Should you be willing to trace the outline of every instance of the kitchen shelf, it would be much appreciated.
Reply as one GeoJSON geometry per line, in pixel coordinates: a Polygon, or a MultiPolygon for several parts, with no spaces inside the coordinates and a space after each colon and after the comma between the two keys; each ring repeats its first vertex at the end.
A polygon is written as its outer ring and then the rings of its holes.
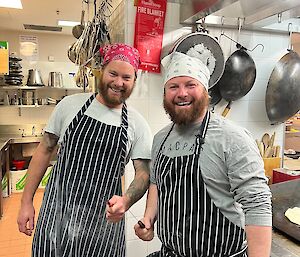
{"type": "Polygon", "coordinates": [[[0,86],[0,90],[2,91],[15,90],[45,90],[62,91],[77,91],[82,92],[85,90],[82,88],[67,88],[63,87],[61,88],[45,86],[0,86]]]}

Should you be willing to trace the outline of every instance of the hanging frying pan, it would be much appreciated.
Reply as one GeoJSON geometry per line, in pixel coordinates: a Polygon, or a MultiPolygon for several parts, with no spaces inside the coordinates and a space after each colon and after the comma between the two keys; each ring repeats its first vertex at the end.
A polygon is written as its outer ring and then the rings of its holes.
{"type": "Polygon", "coordinates": [[[200,59],[208,68],[210,72],[211,76],[209,83],[209,89],[213,87],[218,81],[222,75],[224,68],[224,57],[223,52],[218,42],[212,37],[205,33],[195,32],[184,36],[177,40],[174,45],[170,52],[176,51],[179,52],[184,53],[192,57],[196,57],[200,59]]]}
{"type": "MultiPolygon", "coordinates": [[[[277,63],[273,70],[269,79],[267,87],[265,100],[266,108],[267,115],[272,124],[277,124],[285,121],[292,116],[298,112],[300,108],[300,58],[298,54],[292,50],[291,51],[291,46],[289,46],[288,53],[283,56],[277,63]]],[[[290,31],[289,28],[291,24],[290,22],[288,26],[288,31],[290,31]]],[[[291,37],[292,33],[289,33],[291,43],[291,37]]]]}

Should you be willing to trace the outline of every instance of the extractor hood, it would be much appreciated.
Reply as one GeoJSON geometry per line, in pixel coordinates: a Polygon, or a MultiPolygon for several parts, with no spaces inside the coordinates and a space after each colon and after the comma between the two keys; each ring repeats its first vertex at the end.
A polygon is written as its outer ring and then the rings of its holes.
{"type": "MultiPolygon", "coordinates": [[[[182,24],[192,24],[199,20],[199,19],[207,17],[208,15],[212,16],[235,19],[242,18],[244,21],[244,25],[250,25],[262,20],[269,18],[269,25],[275,20],[271,20],[270,17],[276,17],[280,16],[280,19],[284,19],[300,17],[300,0],[189,0],[189,1],[180,1],[180,20],[182,24]]],[[[264,26],[268,24],[260,24],[264,26]]]]}

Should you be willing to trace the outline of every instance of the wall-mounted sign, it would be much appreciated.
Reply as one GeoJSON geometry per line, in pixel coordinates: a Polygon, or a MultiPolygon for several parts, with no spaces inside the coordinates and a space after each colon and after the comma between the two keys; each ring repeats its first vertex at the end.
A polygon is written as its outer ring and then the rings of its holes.
{"type": "Polygon", "coordinates": [[[165,0],[138,0],[135,24],[135,29],[134,46],[139,50],[141,57],[141,62],[140,69],[147,71],[153,72],[160,73],[160,60],[162,45],[165,18],[167,1],[165,0]]]}
{"type": "Polygon", "coordinates": [[[0,41],[0,75],[5,75],[9,73],[9,55],[8,42],[6,41],[0,41]]]}
{"type": "Polygon", "coordinates": [[[19,37],[20,49],[20,54],[22,59],[29,61],[38,61],[39,57],[38,46],[38,38],[35,36],[24,35],[20,35],[19,37]]]}

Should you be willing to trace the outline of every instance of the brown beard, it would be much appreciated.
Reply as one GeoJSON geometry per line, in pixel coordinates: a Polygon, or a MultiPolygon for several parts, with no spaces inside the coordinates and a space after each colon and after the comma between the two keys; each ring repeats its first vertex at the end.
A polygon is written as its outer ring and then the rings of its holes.
{"type": "Polygon", "coordinates": [[[127,89],[123,92],[121,92],[121,96],[119,98],[113,97],[115,98],[110,97],[108,93],[109,88],[113,83],[114,82],[109,83],[105,83],[103,80],[103,73],[102,73],[99,81],[101,82],[98,84],[98,88],[99,92],[107,105],[113,106],[122,104],[127,99],[128,99],[132,92],[134,88],[134,85],[131,89],[125,88],[127,89]]]}
{"type": "Polygon", "coordinates": [[[192,103],[192,108],[189,110],[176,110],[175,107],[175,103],[173,102],[167,102],[164,97],[163,103],[166,113],[169,114],[170,118],[175,124],[182,125],[187,125],[192,123],[196,121],[199,117],[203,116],[207,109],[209,105],[209,100],[210,102],[209,96],[206,90],[203,90],[203,94],[200,99],[195,99],[192,103]]]}

